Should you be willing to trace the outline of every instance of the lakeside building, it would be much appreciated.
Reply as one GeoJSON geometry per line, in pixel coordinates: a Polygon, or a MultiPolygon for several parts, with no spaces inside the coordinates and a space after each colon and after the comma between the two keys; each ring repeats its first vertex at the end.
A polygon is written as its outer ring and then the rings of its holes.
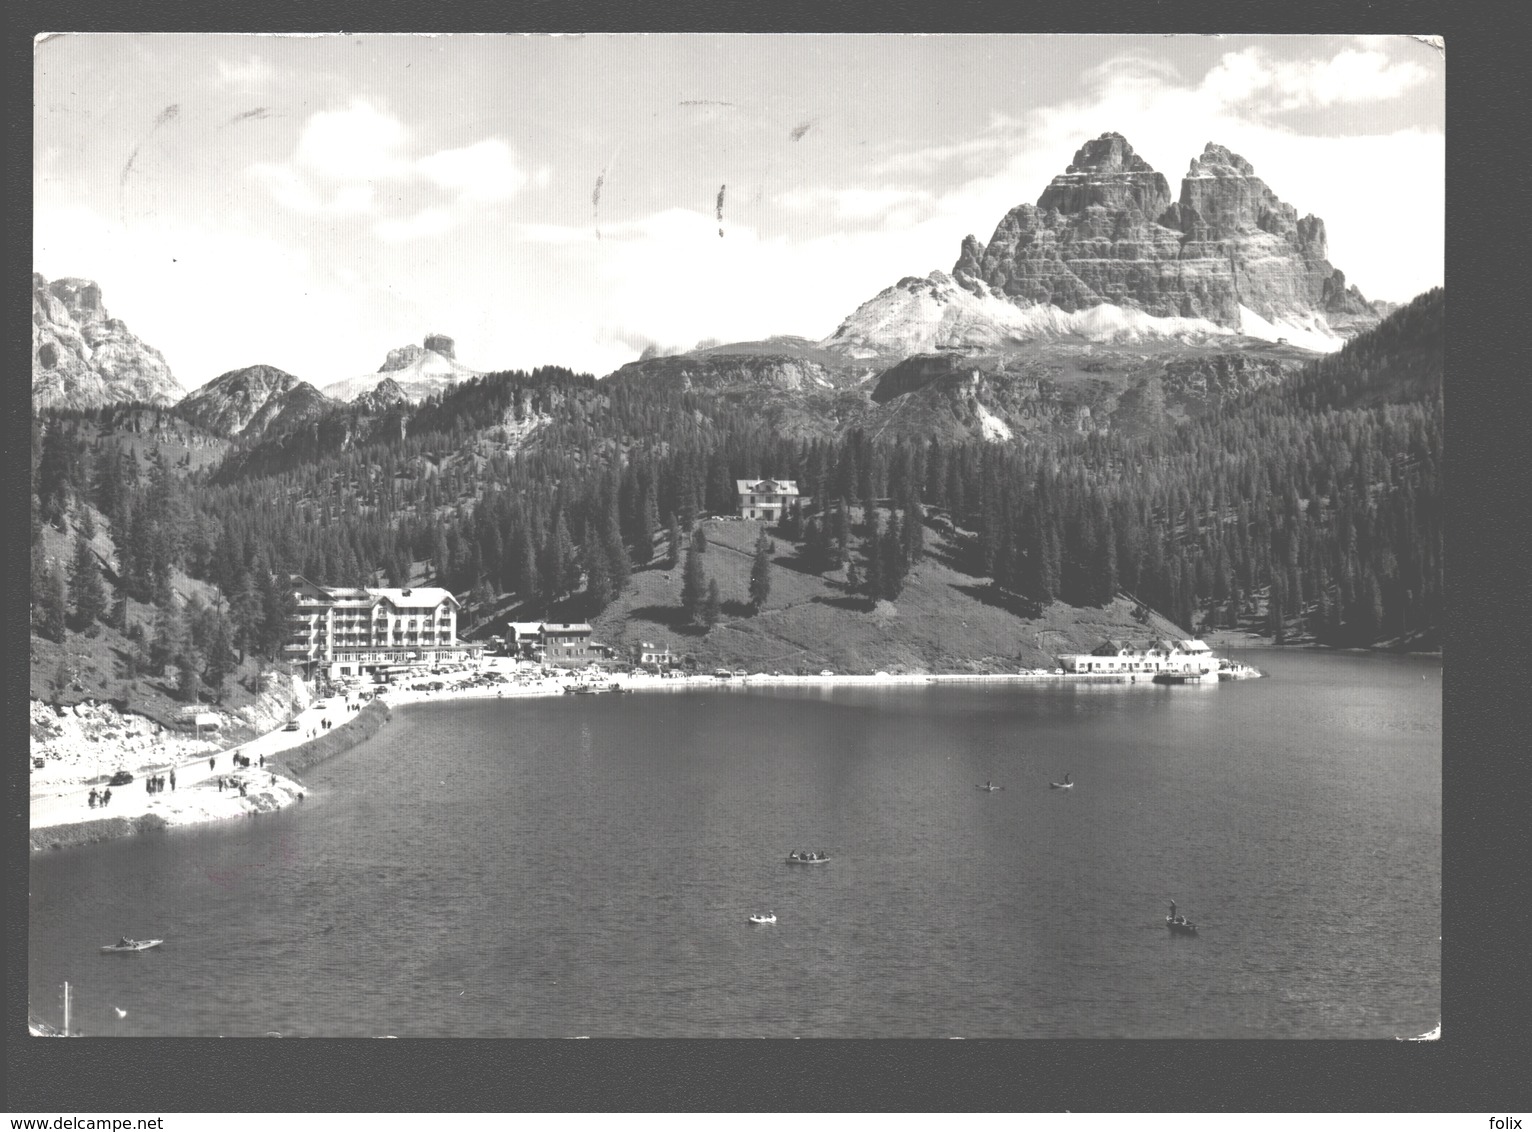
{"type": "Polygon", "coordinates": [[[546,623],[542,625],[541,645],[545,662],[553,664],[574,662],[579,663],[608,658],[611,650],[591,640],[592,628],[588,623],[546,623]]]}
{"type": "Polygon", "coordinates": [[[767,479],[755,480],[740,479],[735,481],[738,500],[738,513],[740,518],[753,519],[762,519],[774,522],[780,521],[787,508],[795,502],[804,501],[794,480],[767,479]]]}
{"type": "Polygon", "coordinates": [[[543,622],[508,622],[503,640],[506,655],[534,660],[542,660],[543,622]]]}
{"type": "Polygon", "coordinates": [[[668,667],[674,660],[672,652],[668,645],[660,646],[644,641],[633,649],[634,663],[641,665],[668,667]]]}
{"type": "Polygon", "coordinates": [[[552,664],[580,664],[612,659],[613,648],[592,640],[592,627],[587,623],[514,622],[507,622],[503,641],[505,653],[510,656],[552,664]]]}
{"type": "Polygon", "coordinates": [[[289,585],[297,606],[283,658],[305,667],[310,679],[321,672],[331,679],[397,669],[424,668],[479,658],[483,652],[482,644],[457,641],[456,620],[460,605],[449,591],[437,587],[363,588],[321,586],[294,574],[289,585]]]}
{"type": "Polygon", "coordinates": [[[1062,655],[1057,658],[1060,668],[1069,673],[1128,673],[1205,675],[1219,671],[1220,663],[1207,644],[1199,640],[1189,639],[1180,640],[1160,639],[1138,648],[1129,642],[1109,639],[1089,654],[1062,655]]]}

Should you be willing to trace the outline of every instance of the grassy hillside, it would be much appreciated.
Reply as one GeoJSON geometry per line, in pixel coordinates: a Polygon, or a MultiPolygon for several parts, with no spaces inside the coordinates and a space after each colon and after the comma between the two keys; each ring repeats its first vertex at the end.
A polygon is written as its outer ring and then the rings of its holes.
{"type": "Polygon", "coordinates": [[[718,581],[724,611],[718,626],[706,633],[687,626],[680,605],[681,569],[652,568],[635,572],[625,593],[594,622],[596,640],[626,649],[643,641],[665,644],[703,669],[725,667],[767,672],[816,673],[827,667],[839,673],[1013,671],[1020,667],[1053,667],[1058,653],[1089,651],[1108,637],[1185,636],[1184,632],[1152,612],[1135,619],[1133,603],[1123,597],[1103,608],[1078,608],[1055,602],[1035,617],[980,578],[959,570],[952,537],[927,528],[927,557],[913,568],[898,601],[874,603],[846,591],[843,570],[819,576],[804,569],[792,544],[778,538],[769,599],[757,615],[746,604],[754,544],[764,524],[746,520],[706,520],[702,525],[709,544],[703,559],[707,576],[718,581]]]}

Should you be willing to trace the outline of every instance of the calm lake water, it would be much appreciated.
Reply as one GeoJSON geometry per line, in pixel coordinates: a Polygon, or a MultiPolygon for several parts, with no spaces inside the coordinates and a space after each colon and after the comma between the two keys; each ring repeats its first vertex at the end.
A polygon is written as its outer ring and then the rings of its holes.
{"type": "Polygon", "coordinates": [[[57,1025],[61,983],[71,981],[76,1028],[92,1035],[478,1036],[1389,1037],[1420,1034],[1440,1022],[1441,661],[1248,650],[1270,679],[1205,687],[1087,686],[683,692],[423,705],[400,709],[375,739],[310,772],[308,801],[280,814],[32,856],[29,965],[32,1010],[57,1025]],[[128,957],[97,952],[121,934],[167,939],[162,949],[128,957]],[[1202,929],[1198,938],[1170,937],[1163,922],[1169,898],[1202,929]],[[787,866],[796,848],[830,850],[828,866],[787,866]],[[746,916],[770,909],[778,923],[755,928],[746,916]],[[1069,771],[1077,787],[1050,790],[1069,771]]]}

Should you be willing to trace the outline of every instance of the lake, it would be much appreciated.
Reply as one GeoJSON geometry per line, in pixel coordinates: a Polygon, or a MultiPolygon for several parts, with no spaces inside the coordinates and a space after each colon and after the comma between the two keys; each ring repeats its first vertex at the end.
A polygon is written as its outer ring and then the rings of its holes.
{"type": "Polygon", "coordinates": [[[1190,687],[1067,684],[764,690],[727,689],[414,705],[399,709],[374,739],[307,773],[308,800],[281,813],[32,856],[29,975],[32,1011],[58,1025],[61,983],[71,982],[75,1029],[93,1035],[824,1037],[1391,1037],[1421,1034],[1440,1022],[1441,659],[1239,649],[1271,679],[1190,687]],[[166,938],[163,948],[133,956],[101,955],[98,947],[123,935],[166,938]],[[1196,938],[1169,935],[1163,920],[1170,899],[1201,928],[1196,938]],[[786,865],[795,849],[829,850],[827,866],[786,865]],[[748,915],[770,910],[777,923],[752,927],[748,915]],[[1074,790],[1049,789],[1069,773],[1074,790]]]}

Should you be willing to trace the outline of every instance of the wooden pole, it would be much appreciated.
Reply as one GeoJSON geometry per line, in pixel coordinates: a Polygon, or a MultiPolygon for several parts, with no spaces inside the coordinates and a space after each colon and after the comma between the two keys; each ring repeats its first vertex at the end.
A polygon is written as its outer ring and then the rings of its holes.
{"type": "Polygon", "coordinates": [[[66,980],[64,986],[64,1019],[63,1032],[65,1037],[69,1036],[71,1017],[71,1009],[70,986],[66,980]]]}

